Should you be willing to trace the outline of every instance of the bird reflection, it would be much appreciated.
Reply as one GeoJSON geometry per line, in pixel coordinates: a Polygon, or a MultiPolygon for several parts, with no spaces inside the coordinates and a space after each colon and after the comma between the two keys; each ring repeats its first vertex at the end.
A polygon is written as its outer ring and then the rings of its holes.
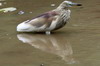
{"type": "Polygon", "coordinates": [[[57,55],[61,57],[62,59],[63,60],[67,62],[69,64],[71,64],[76,63],[76,62],[72,56],[73,55],[73,51],[71,46],[69,42],[67,40],[65,36],[61,35],[41,35],[37,34],[39,35],[35,34],[37,35],[29,34],[18,34],[17,36],[19,40],[23,42],[23,43],[27,43],[34,47],[35,48],[39,49],[43,51],[57,55]]]}

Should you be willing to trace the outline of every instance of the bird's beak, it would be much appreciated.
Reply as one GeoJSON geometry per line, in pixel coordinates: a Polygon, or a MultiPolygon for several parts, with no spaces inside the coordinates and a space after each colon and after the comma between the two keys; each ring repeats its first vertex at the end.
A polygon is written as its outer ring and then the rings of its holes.
{"type": "Polygon", "coordinates": [[[75,6],[82,6],[82,4],[80,3],[74,3],[70,1],[65,1],[64,0],[65,4],[66,2],[68,7],[75,6]]]}
{"type": "Polygon", "coordinates": [[[69,5],[74,6],[82,6],[82,4],[80,3],[72,3],[69,5]]]}

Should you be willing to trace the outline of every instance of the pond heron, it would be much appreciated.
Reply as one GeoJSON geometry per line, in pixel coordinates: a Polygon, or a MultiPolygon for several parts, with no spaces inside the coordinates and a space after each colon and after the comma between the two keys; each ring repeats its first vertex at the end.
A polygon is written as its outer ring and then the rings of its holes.
{"type": "Polygon", "coordinates": [[[63,1],[57,8],[50,11],[44,13],[38,16],[33,18],[33,19],[25,21],[21,23],[17,26],[17,31],[20,32],[46,32],[44,33],[49,34],[53,31],[61,28],[66,24],[70,17],[70,14],[71,12],[68,8],[72,6],[79,6],[83,5],[79,3],[74,3],[70,1],[63,1]]]}

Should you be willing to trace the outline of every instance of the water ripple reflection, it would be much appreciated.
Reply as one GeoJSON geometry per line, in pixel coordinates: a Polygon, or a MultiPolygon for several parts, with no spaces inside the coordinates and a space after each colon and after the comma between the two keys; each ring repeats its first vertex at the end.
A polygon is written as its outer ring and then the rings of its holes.
{"type": "Polygon", "coordinates": [[[34,47],[35,48],[39,49],[45,52],[51,53],[59,56],[63,59],[62,60],[66,61],[69,65],[70,64],[76,63],[75,59],[72,57],[73,53],[72,46],[71,48],[70,41],[69,43],[67,39],[66,41],[66,38],[64,36],[60,35],[48,35],[50,36],[46,35],[39,35],[35,34],[37,35],[29,34],[18,34],[17,36],[19,40],[23,42],[23,43],[27,43],[34,47]]]}

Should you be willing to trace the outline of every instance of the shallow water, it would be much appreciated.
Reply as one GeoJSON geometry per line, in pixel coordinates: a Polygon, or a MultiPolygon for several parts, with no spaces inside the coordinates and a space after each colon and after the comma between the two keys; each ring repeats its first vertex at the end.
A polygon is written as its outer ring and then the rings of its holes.
{"type": "MultiPolygon", "coordinates": [[[[20,23],[24,21],[32,18],[35,17],[35,16],[55,8],[63,1],[59,0],[49,0],[51,1],[43,0],[27,0],[29,1],[23,0],[7,0],[0,2],[3,3],[1,7],[0,5],[0,8],[11,7],[16,7],[17,9],[16,11],[4,13],[2,12],[0,12],[0,66],[99,66],[100,64],[100,0],[77,0],[74,2],[79,2],[83,4],[83,6],[81,7],[72,7],[71,9],[72,11],[71,18],[68,24],[63,28],[57,31],[56,31],[51,35],[40,34],[30,33],[20,33],[20,34],[16,32],[16,26],[20,23]],[[54,7],[49,6],[54,3],[55,4],[57,5],[54,7]],[[20,11],[24,12],[23,14],[19,14],[20,11]]],[[[75,0],[71,0],[73,1],[75,0]]]]}

